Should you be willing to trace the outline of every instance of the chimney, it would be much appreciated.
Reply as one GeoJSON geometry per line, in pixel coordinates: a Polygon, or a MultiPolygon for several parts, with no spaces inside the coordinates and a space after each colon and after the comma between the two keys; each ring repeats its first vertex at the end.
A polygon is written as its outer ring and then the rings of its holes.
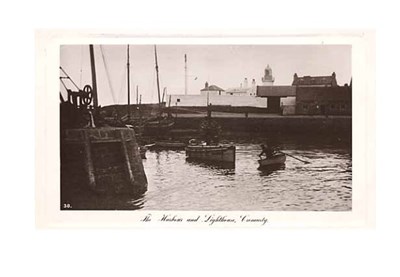
{"type": "Polygon", "coordinates": [[[205,84],[205,88],[208,88],[209,85],[207,81],[205,84]]]}
{"type": "Polygon", "coordinates": [[[336,74],[334,71],[332,74],[332,80],[333,78],[332,82],[332,86],[337,86],[336,74]]]}
{"type": "Polygon", "coordinates": [[[256,83],[255,79],[252,79],[252,85],[250,93],[250,95],[256,95],[256,83]]]}

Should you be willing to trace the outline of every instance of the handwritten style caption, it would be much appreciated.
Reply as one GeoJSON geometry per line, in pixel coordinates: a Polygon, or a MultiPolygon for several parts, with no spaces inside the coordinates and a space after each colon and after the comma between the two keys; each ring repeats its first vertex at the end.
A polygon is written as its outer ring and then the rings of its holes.
{"type": "Polygon", "coordinates": [[[185,217],[181,215],[167,214],[158,215],[156,216],[149,213],[144,216],[140,221],[143,222],[155,222],[178,223],[193,223],[191,224],[200,223],[204,223],[211,226],[214,226],[222,224],[247,224],[263,226],[269,221],[265,216],[259,217],[252,215],[241,215],[237,216],[219,215],[193,215],[185,217]]]}

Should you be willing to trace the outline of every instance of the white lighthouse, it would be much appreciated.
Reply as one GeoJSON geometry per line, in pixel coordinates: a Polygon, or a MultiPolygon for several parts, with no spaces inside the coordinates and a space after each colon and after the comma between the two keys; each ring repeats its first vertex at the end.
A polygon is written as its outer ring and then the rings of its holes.
{"type": "Polygon", "coordinates": [[[268,64],[264,71],[264,77],[262,77],[262,82],[263,86],[272,86],[274,82],[275,79],[274,78],[272,75],[272,70],[268,64]]]}

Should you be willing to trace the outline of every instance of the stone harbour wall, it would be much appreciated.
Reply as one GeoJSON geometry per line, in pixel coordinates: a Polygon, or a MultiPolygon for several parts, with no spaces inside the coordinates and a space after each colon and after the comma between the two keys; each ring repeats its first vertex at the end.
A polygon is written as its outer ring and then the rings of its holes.
{"type": "MultiPolygon", "coordinates": [[[[224,131],[235,132],[235,131],[242,132],[282,133],[301,133],[305,134],[328,133],[333,133],[337,132],[342,133],[347,133],[351,135],[352,127],[352,117],[344,117],[306,116],[279,116],[263,118],[246,118],[243,114],[243,117],[213,117],[213,119],[219,123],[224,131]]],[[[177,117],[174,128],[183,130],[188,129],[196,129],[204,118],[200,117],[187,118],[189,117],[181,118],[177,117]]]]}
{"type": "Polygon", "coordinates": [[[67,195],[71,196],[75,190],[90,190],[99,193],[115,194],[136,193],[144,193],[147,189],[147,180],[133,129],[123,128],[94,128],[92,129],[67,129],[62,133],[61,146],[61,183],[62,191],[67,195]]]}

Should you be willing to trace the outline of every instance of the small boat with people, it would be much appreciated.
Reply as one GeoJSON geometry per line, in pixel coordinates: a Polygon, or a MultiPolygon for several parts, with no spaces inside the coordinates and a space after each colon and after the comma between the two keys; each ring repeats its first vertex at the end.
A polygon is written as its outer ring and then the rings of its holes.
{"type": "Polygon", "coordinates": [[[259,155],[260,159],[258,161],[260,168],[272,166],[275,166],[284,165],[286,161],[286,156],[288,156],[302,162],[306,164],[309,164],[310,162],[298,158],[292,155],[285,153],[281,151],[277,148],[270,147],[266,144],[261,144],[262,151],[259,155]],[[261,158],[264,156],[265,154],[265,158],[261,158]]]}
{"type": "Polygon", "coordinates": [[[211,117],[211,104],[208,104],[207,111],[207,117],[201,122],[199,127],[200,135],[205,141],[199,141],[195,139],[191,139],[188,146],[185,148],[186,154],[188,160],[194,160],[201,161],[209,163],[228,163],[235,164],[236,156],[236,146],[229,144],[219,144],[219,138],[221,131],[221,126],[215,121],[211,117]]]}
{"type": "Polygon", "coordinates": [[[220,144],[210,145],[203,142],[197,143],[193,140],[191,140],[186,148],[185,148],[187,159],[194,160],[205,161],[218,162],[235,163],[236,155],[236,147],[233,145],[222,145],[220,144]]]}
{"type": "Polygon", "coordinates": [[[280,153],[278,152],[270,157],[258,160],[259,166],[262,167],[276,165],[285,164],[286,159],[286,155],[284,153],[280,153]]]}
{"type": "Polygon", "coordinates": [[[258,161],[260,167],[266,167],[280,165],[285,164],[286,158],[286,157],[285,153],[281,152],[276,148],[271,147],[267,144],[261,144],[262,151],[259,155],[260,159],[258,161]],[[264,159],[263,155],[265,155],[264,159]]]}

